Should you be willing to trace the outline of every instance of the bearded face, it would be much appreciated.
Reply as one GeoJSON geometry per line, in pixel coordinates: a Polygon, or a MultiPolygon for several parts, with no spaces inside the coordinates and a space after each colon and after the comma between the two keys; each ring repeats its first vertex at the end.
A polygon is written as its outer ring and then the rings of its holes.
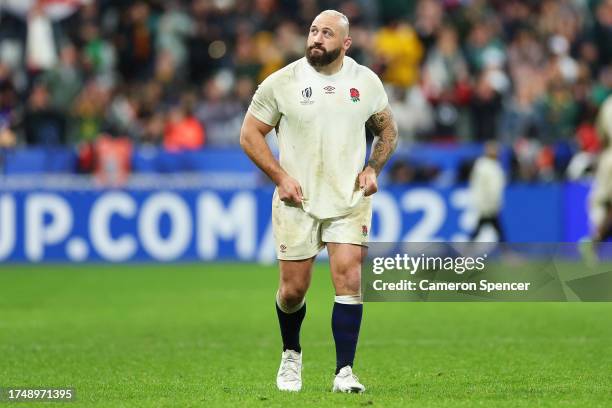
{"type": "Polygon", "coordinates": [[[326,50],[324,46],[320,44],[316,43],[312,45],[306,47],[306,57],[309,63],[314,67],[323,67],[330,64],[338,58],[341,52],[341,46],[330,50],[326,50]]]}

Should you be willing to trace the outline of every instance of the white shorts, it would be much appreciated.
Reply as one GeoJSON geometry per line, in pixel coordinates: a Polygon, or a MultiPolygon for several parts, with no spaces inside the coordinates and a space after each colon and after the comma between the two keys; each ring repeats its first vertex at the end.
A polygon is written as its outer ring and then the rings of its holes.
{"type": "Polygon", "coordinates": [[[276,244],[276,251],[278,260],[299,260],[308,259],[316,255],[325,247],[325,243],[343,243],[367,246],[372,214],[371,197],[362,197],[350,214],[338,217],[325,219],[317,219],[305,212],[301,207],[288,205],[281,201],[275,194],[272,205],[272,217],[273,231],[276,244]]]}

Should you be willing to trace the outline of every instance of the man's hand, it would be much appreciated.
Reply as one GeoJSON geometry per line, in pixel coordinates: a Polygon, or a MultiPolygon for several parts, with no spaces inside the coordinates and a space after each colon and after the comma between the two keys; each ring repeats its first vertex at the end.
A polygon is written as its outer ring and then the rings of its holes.
{"type": "Polygon", "coordinates": [[[364,192],[364,196],[369,196],[377,192],[378,188],[377,187],[377,175],[375,170],[371,166],[366,166],[363,171],[359,174],[357,179],[360,190],[361,188],[364,192]]]}
{"type": "Polygon", "coordinates": [[[301,187],[298,181],[288,175],[287,175],[282,178],[280,182],[277,186],[280,200],[288,204],[293,205],[300,205],[304,199],[301,187]]]}

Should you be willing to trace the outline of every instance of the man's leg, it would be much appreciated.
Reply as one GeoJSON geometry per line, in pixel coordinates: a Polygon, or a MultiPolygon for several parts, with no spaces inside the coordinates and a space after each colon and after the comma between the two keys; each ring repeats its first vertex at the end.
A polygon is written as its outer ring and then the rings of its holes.
{"type": "Polygon", "coordinates": [[[470,240],[473,241],[474,241],[479,234],[482,228],[485,224],[485,219],[481,216],[480,215],[477,224],[475,228],[470,235],[470,240]]]}
{"type": "Polygon", "coordinates": [[[302,386],[301,374],[302,368],[302,356],[300,342],[300,330],[306,311],[304,298],[310,284],[314,258],[323,247],[323,243],[320,239],[320,222],[305,212],[302,208],[286,204],[280,201],[275,193],[272,206],[272,224],[279,262],[280,273],[279,286],[276,296],[276,309],[283,345],[281,361],[276,380],[278,389],[282,391],[300,391],[302,386]]]}
{"type": "Polygon", "coordinates": [[[283,345],[283,352],[281,358],[281,363],[277,375],[277,388],[282,391],[300,391],[302,386],[301,372],[302,368],[302,356],[299,338],[301,325],[306,313],[306,307],[304,298],[310,284],[314,257],[303,260],[279,260],[280,272],[280,280],[276,298],[276,308],[283,345]]]}
{"type": "Polygon", "coordinates": [[[491,220],[491,224],[496,231],[498,236],[498,241],[501,242],[505,242],[506,240],[505,235],[501,222],[500,218],[499,213],[495,215],[494,215],[491,220]]]}
{"type": "Polygon", "coordinates": [[[310,284],[314,257],[309,259],[296,261],[279,260],[280,272],[279,288],[276,297],[276,309],[278,317],[283,345],[283,351],[292,350],[301,353],[301,348],[299,340],[300,328],[306,312],[306,307],[304,299],[310,284]]]}
{"type": "Polygon", "coordinates": [[[359,245],[349,244],[327,243],[330,260],[331,273],[336,295],[332,315],[332,328],[336,349],[336,379],[334,383],[334,391],[353,392],[361,392],[365,389],[352,374],[352,370],[361,323],[363,310],[363,305],[361,299],[361,268],[362,258],[365,254],[365,248],[359,245]]]}

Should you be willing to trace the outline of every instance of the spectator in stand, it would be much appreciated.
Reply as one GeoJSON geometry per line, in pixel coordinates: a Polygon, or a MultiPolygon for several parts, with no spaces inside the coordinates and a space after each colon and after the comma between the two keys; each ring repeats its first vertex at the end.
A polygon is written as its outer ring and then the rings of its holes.
{"type": "Polygon", "coordinates": [[[500,93],[496,90],[495,79],[486,73],[482,73],[475,88],[470,103],[470,108],[472,117],[473,131],[475,140],[481,142],[497,139],[498,121],[502,107],[502,99],[500,93]]]}
{"type": "Polygon", "coordinates": [[[457,133],[462,108],[466,106],[469,101],[470,93],[469,74],[467,64],[460,49],[458,35],[455,29],[450,26],[443,26],[438,31],[436,42],[429,52],[423,67],[422,89],[431,105],[436,109],[436,136],[453,138],[457,133]]]}
{"type": "Polygon", "coordinates": [[[570,86],[564,82],[560,73],[554,73],[549,82],[548,89],[542,100],[538,102],[538,108],[539,113],[545,122],[545,132],[541,141],[548,143],[552,143],[562,140],[568,140],[573,138],[576,127],[578,123],[578,106],[575,100],[570,86]]]}
{"type": "Polygon", "coordinates": [[[143,131],[139,141],[141,144],[150,145],[161,145],[163,141],[164,137],[165,115],[161,112],[157,112],[143,118],[145,123],[143,131]]]}
{"type": "Polygon", "coordinates": [[[488,20],[483,20],[476,23],[472,28],[467,39],[466,50],[467,60],[473,73],[478,73],[485,69],[487,64],[488,59],[492,56],[505,55],[504,45],[495,35],[495,31],[492,22],[488,20]]]}
{"type": "Polygon", "coordinates": [[[194,22],[192,18],[185,8],[183,2],[176,0],[171,0],[164,3],[164,11],[159,20],[159,27],[156,46],[159,53],[166,52],[170,55],[166,56],[171,60],[177,74],[182,77],[186,74],[188,58],[187,38],[194,32],[195,28],[194,22]]]}
{"type": "Polygon", "coordinates": [[[374,51],[378,60],[376,64],[380,66],[383,80],[390,84],[406,88],[411,86],[417,82],[419,78],[419,65],[423,56],[423,47],[414,29],[406,21],[396,20],[391,24],[380,29],[374,36],[374,51]]]}
{"type": "Polygon", "coordinates": [[[115,67],[116,61],[115,49],[112,44],[101,37],[99,28],[96,24],[88,23],[81,28],[81,39],[83,43],[82,61],[85,72],[89,73],[89,77],[94,77],[98,81],[103,83],[107,86],[112,86],[116,81],[115,67]]]}
{"type": "Polygon", "coordinates": [[[245,91],[246,84],[242,81],[239,89],[242,93],[242,103],[236,101],[232,98],[229,98],[230,82],[224,83],[224,81],[233,81],[233,79],[224,79],[219,77],[206,81],[203,91],[204,95],[203,101],[196,108],[196,116],[200,122],[206,128],[207,143],[213,146],[226,146],[235,145],[239,139],[240,130],[245,111],[245,104],[248,104],[252,95],[246,96],[245,91]]]}
{"type": "Polygon", "coordinates": [[[119,70],[125,80],[134,80],[148,77],[152,73],[155,50],[155,44],[154,21],[151,15],[151,8],[147,2],[140,0],[131,5],[121,14],[121,21],[117,30],[115,38],[115,42],[119,56],[119,70]]]}
{"type": "Polygon", "coordinates": [[[505,144],[512,145],[522,136],[527,134],[528,130],[532,128],[537,131],[537,134],[542,134],[541,128],[545,125],[540,119],[536,111],[535,106],[538,91],[531,78],[527,79],[519,79],[515,84],[516,92],[507,101],[502,111],[499,126],[499,135],[498,139],[505,144]]]}
{"type": "Polygon", "coordinates": [[[73,103],[75,99],[82,89],[83,83],[83,76],[78,64],[79,53],[76,47],[71,44],[65,44],[62,48],[60,54],[60,60],[57,66],[45,73],[41,78],[48,88],[51,95],[52,106],[57,109],[66,112],[73,103]]]}
{"type": "Polygon", "coordinates": [[[7,129],[13,127],[16,123],[18,112],[17,114],[18,102],[18,97],[16,88],[12,79],[12,73],[7,65],[0,63],[0,129],[7,129]]]}
{"type": "Polygon", "coordinates": [[[93,142],[103,130],[105,123],[106,108],[110,100],[110,94],[107,88],[94,81],[90,81],[85,86],[77,98],[73,107],[71,114],[72,123],[71,136],[71,140],[76,143],[83,142],[93,142]]]}
{"type": "Polygon", "coordinates": [[[17,92],[12,79],[12,75],[11,71],[7,65],[0,63],[0,149],[14,147],[17,143],[17,136],[13,130],[18,120],[18,114],[17,110],[18,104],[18,99],[17,92]]]}
{"type": "Polygon", "coordinates": [[[595,21],[592,37],[596,45],[600,59],[600,64],[605,66],[612,63],[612,0],[601,0],[596,8],[595,21]]]}
{"type": "Polygon", "coordinates": [[[417,6],[414,21],[414,26],[418,36],[427,53],[438,40],[439,34],[439,30],[442,28],[444,16],[444,10],[441,2],[436,0],[420,0],[417,6]]]}
{"type": "Polygon", "coordinates": [[[49,92],[47,88],[44,84],[40,83],[33,87],[23,119],[23,123],[26,143],[30,145],[49,146],[63,145],[66,141],[66,116],[52,107],[49,92]]]}
{"type": "Polygon", "coordinates": [[[54,67],[57,61],[57,56],[55,40],[53,33],[53,28],[52,21],[46,12],[45,7],[44,0],[36,0],[27,17],[27,41],[26,45],[27,55],[27,67],[30,72],[35,74],[54,67]]]}
{"type": "Polygon", "coordinates": [[[198,121],[193,115],[188,103],[184,101],[181,105],[171,108],[168,117],[168,121],[165,129],[163,146],[169,151],[198,150],[204,146],[205,138],[204,130],[198,121]]]}

